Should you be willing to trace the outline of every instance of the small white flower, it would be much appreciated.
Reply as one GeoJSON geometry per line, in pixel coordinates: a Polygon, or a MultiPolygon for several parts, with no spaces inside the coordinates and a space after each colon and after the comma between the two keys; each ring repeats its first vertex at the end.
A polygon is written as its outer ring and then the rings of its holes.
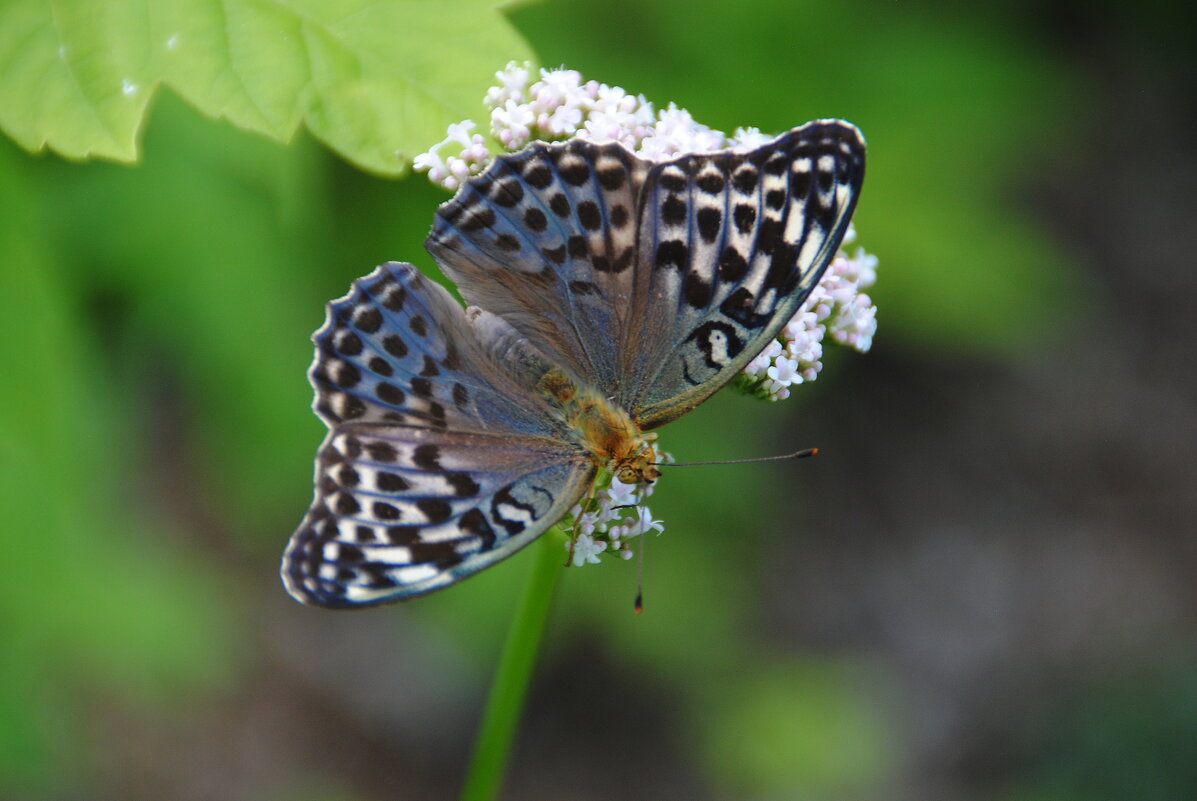
{"type": "Polygon", "coordinates": [[[803,379],[799,371],[798,361],[783,356],[777,358],[772,366],[766,371],[768,378],[782,386],[788,386],[794,383],[801,383],[803,379]]]}
{"type": "Polygon", "coordinates": [[[638,506],[635,510],[637,517],[627,528],[624,534],[624,538],[631,538],[645,534],[653,530],[657,530],[658,534],[663,533],[663,521],[653,519],[649,508],[645,506],[638,506]]]}
{"type": "Polygon", "coordinates": [[[447,135],[446,140],[441,144],[446,144],[451,141],[459,143],[464,148],[469,147],[473,142],[472,133],[476,127],[476,123],[470,120],[466,120],[461,122],[450,124],[447,129],[447,135]]]}
{"type": "Polygon", "coordinates": [[[743,152],[754,149],[772,141],[772,138],[764,134],[756,127],[743,127],[734,129],[733,134],[728,143],[734,150],[743,152]]]}
{"type": "Polygon", "coordinates": [[[484,102],[491,109],[501,107],[509,100],[523,102],[529,76],[530,65],[526,62],[522,64],[512,61],[505,69],[494,73],[500,84],[489,89],[484,102]]]}
{"type": "MultiPolygon", "coordinates": [[[[590,535],[578,534],[573,543],[573,565],[578,568],[584,564],[599,564],[598,555],[607,549],[608,543],[601,541],[596,541],[590,535]]],[[[566,548],[570,548],[570,543],[566,542],[566,548]]]]}
{"type": "Polygon", "coordinates": [[[612,507],[620,506],[635,505],[637,502],[637,492],[639,485],[635,483],[626,484],[617,478],[613,478],[609,487],[605,492],[608,499],[612,507]]]}
{"type": "Polygon", "coordinates": [[[574,529],[579,535],[589,536],[593,534],[599,522],[599,513],[591,511],[575,517],[574,529]]]}
{"type": "Polygon", "coordinates": [[[509,150],[516,150],[528,141],[531,136],[531,126],[535,124],[535,116],[528,107],[509,98],[503,106],[492,111],[492,128],[497,139],[509,150]]]}
{"type": "Polygon", "coordinates": [[[436,152],[438,145],[426,152],[418,155],[413,159],[413,169],[420,171],[427,171],[432,182],[440,184],[448,173],[448,169],[440,155],[436,152]]]}
{"type": "Polygon", "coordinates": [[[582,123],[583,115],[581,109],[574,105],[564,104],[554,109],[551,114],[541,116],[542,120],[538,118],[538,125],[549,134],[559,137],[568,137],[577,132],[582,123]]]}

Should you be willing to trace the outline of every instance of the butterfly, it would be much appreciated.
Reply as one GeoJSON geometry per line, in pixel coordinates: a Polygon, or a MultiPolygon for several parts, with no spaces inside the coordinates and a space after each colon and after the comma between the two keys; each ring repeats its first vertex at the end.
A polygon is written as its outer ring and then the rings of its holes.
{"type": "Polygon", "coordinates": [[[755,149],[683,155],[668,161],[642,160],[620,144],[576,140],[538,144],[498,158],[438,210],[426,247],[471,306],[463,309],[448,291],[406,263],[387,263],[355,282],[348,295],[329,304],[326,323],[313,336],[317,354],[309,374],[316,393],[314,409],[330,429],[316,458],[314,501],[286,548],[281,573],[288,592],[302,602],[332,608],[362,607],[407,599],[445,587],[514,554],[557,522],[591,491],[600,469],[610,469],[622,482],[646,484],[658,477],[655,429],[689,412],[727,383],[774,338],[817,283],[840,245],[862,187],[866,146],[856,127],[835,119],[803,125],[755,149]]]}

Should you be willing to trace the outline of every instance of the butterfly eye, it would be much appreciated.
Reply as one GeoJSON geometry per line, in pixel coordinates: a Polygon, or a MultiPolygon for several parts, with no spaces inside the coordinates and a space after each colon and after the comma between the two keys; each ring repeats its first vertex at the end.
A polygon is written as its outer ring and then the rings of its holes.
{"type": "Polygon", "coordinates": [[[632,484],[640,482],[642,479],[640,472],[633,466],[629,464],[624,464],[617,468],[616,474],[619,481],[626,484],[632,484]]]}

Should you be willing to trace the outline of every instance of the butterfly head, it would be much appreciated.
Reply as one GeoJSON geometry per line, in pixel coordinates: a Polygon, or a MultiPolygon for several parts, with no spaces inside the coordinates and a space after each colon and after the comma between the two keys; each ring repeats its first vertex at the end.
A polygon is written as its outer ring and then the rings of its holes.
{"type": "Polygon", "coordinates": [[[649,484],[660,478],[660,457],[655,446],[656,433],[640,435],[637,449],[623,460],[612,463],[612,471],[617,479],[626,484],[649,484]]]}

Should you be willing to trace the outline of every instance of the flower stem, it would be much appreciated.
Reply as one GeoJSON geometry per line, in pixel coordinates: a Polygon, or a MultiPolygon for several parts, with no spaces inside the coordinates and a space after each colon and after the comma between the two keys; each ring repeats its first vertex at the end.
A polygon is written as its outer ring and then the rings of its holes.
{"type": "Polygon", "coordinates": [[[498,796],[514,741],[555,589],[563,563],[563,533],[555,526],[548,531],[534,547],[536,559],[512,621],[493,680],[461,796],[461,801],[494,801],[498,796]]]}

